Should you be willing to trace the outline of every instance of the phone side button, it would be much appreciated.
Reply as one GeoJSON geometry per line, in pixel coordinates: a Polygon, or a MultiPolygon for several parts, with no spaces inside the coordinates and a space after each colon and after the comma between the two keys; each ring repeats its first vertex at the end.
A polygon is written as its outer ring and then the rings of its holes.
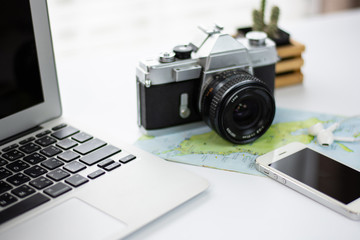
{"type": "Polygon", "coordinates": [[[279,177],[275,174],[273,174],[273,177],[276,181],[278,178],[279,177]]]}
{"type": "Polygon", "coordinates": [[[279,177],[279,182],[283,183],[281,184],[286,184],[286,180],[283,178],[279,177]]]}

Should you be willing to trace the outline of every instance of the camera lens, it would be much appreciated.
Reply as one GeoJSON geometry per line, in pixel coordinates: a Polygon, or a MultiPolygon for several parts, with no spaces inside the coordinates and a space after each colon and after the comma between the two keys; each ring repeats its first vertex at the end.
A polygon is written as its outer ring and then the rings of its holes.
{"type": "Polygon", "coordinates": [[[260,102],[255,99],[249,98],[246,98],[238,104],[235,108],[233,112],[233,118],[235,123],[241,128],[245,129],[250,127],[255,124],[260,116],[259,111],[261,107],[259,103],[260,102]]]}
{"type": "Polygon", "coordinates": [[[275,113],[275,102],[270,90],[265,83],[245,71],[239,70],[229,70],[216,75],[209,79],[209,83],[202,91],[201,110],[204,121],[221,136],[231,142],[238,144],[243,144],[251,142],[260,137],[270,126],[273,120],[275,113]]]}

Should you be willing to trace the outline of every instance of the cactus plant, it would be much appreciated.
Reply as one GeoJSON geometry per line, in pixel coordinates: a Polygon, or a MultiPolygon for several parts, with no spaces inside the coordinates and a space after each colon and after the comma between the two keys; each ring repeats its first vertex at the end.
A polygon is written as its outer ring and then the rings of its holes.
{"type": "Polygon", "coordinates": [[[275,6],[273,6],[271,10],[271,14],[269,24],[265,24],[264,18],[266,5],[266,0],[261,0],[260,8],[259,10],[255,9],[254,9],[252,13],[253,19],[253,24],[252,29],[255,31],[263,31],[267,33],[270,38],[277,38],[278,36],[278,27],[277,25],[280,13],[280,11],[279,7],[275,6]]]}

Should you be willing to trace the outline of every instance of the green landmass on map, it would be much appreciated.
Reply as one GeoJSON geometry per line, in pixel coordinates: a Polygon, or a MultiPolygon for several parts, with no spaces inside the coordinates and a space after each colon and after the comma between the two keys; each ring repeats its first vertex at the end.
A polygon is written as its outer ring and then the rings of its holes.
{"type": "Polygon", "coordinates": [[[169,134],[152,137],[147,136],[139,139],[136,143],[138,147],[157,155],[167,160],[199,166],[201,166],[256,175],[263,175],[255,170],[255,161],[258,156],[294,141],[301,142],[310,147],[355,169],[360,170],[360,163],[359,159],[360,147],[359,143],[347,143],[339,141],[335,141],[330,147],[323,147],[318,144],[317,138],[309,135],[307,129],[311,126],[319,122],[323,123],[325,127],[330,126],[335,122],[340,122],[342,126],[333,133],[339,136],[352,136],[356,138],[360,138],[360,117],[357,121],[345,122],[347,118],[343,116],[308,112],[278,108],[276,114],[273,124],[264,135],[252,143],[244,145],[235,145],[223,139],[205,125],[181,131],[169,131],[169,134]]]}
{"type": "Polygon", "coordinates": [[[139,141],[143,141],[150,140],[155,138],[155,136],[147,135],[143,134],[145,135],[143,135],[137,140],[139,141]]]}
{"type": "Polygon", "coordinates": [[[306,129],[321,121],[316,118],[310,118],[303,121],[286,122],[273,124],[264,135],[252,143],[243,145],[235,145],[223,139],[213,131],[204,134],[194,135],[187,139],[181,142],[177,148],[170,150],[178,152],[178,156],[192,154],[212,154],[227,155],[233,153],[245,152],[256,155],[261,155],[271,151],[277,148],[292,142],[301,142],[305,144],[308,144],[315,138],[307,134],[306,131],[300,131],[298,130],[306,129]]]}
{"type": "Polygon", "coordinates": [[[354,151],[343,144],[341,143],[337,143],[337,145],[339,145],[344,151],[348,152],[352,152],[354,151]]]}

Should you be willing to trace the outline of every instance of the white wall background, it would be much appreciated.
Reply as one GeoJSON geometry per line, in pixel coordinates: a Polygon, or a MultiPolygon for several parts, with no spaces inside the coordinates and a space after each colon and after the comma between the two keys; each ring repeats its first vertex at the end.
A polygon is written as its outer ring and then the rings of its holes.
{"type": "MultiPolygon", "coordinates": [[[[54,0],[48,0],[55,50],[57,57],[64,57],[76,54],[84,54],[107,49],[128,52],[135,50],[144,52],[144,56],[169,49],[178,44],[186,44],[193,39],[194,34],[198,33],[196,26],[200,24],[207,25],[215,22],[224,26],[227,33],[235,33],[236,27],[250,25],[252,9],[259,8],[260,0],[160,0],[54,0]],[[163,46],[163,49],[152,49],[152,46],[163,46]]],[[[280,26],[288,21],[294,21],[318,13],[321,0],[268,0],[267,10],[270,11],[271,6],[275,4],[281,8],[280,26]]]]}

